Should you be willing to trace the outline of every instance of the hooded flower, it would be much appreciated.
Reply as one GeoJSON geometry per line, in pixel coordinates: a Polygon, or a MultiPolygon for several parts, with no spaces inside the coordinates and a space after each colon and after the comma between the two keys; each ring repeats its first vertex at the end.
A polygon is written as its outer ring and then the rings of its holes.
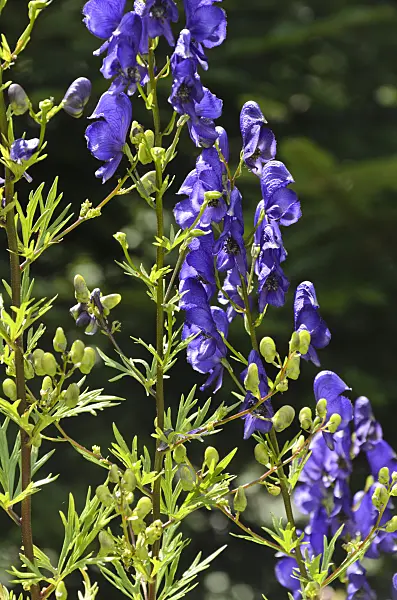
{"type": "Polygon", "coordinates": [[[358,561],[348,567],[347,571],[348,581],[347,592],[348,594],[346,600],[376,600],[377,597],[375,592],[371,588],[368,583],[366,577],[366,571],[358,561]]]}
{"type": "Polygon", "coordinates": [[[189,251],[183,264],[180,273],[180,279],[182,282],[187,279],[192,277],[199,281],[207,293],[208,301],[213,296],[216,290],[213,255],[214,236],[212,232],[208,232],[207,234],[193,239],[189,246],[189,251]]]}
{"type": "Polygon", "coordinates": [[[124,93],[116,94],[106,92],[101,97],[96,108],[90,118],[93,119],[102,119],[88,126],[85,136],[87,140],[88,148],[95,158],[106,163],[95,172],[96,177],[102,178],[103,183],[113,176],[123,156],[123,149],[132,118],[132,109],[130,100],[124,93]]]}
{"type": "Polygon", "coordinates": [[[313,285],[310,281],[305,281],[298,286],[296,291],[294,303],[294,310],[295,330],[298,331],[305,329],[309,331],[311,335],[311,341],[308,353],[302,357],[306,360],[310,360],[317,366],[321,366],[315,349],[321,349],[328,345],[331,338],[331,334],[325,322],[319,314],[319,305],[317,301],[315,290],[313,285]]]}
{"type": "Polygon", "coordinates": [[[83,7],[84,22],[87,28],[92,34],[101,39],[106,40],[111,37],[112,33],[118,26],[123,16],[126,0],[90,0],[83,7]]]}
{"type": "Polygon", "coordinates": [[[63,108],[67,114],[73,117],[78,118],[83,115],[84,108],[88,102],[91,92],[91,84],[90,80],[84,77],[81,77],[74,80],[67,90],[62,101],[63,108]]]}
{"type": "Polygon", "coordinates": [[[273,132],[265,126],[266,121],[257,102],[250,101],[245,103],[241,111],[240,118],[240,128],[243,140],[243,159],[249,169],[253,171],[256,175],[260,176],[264,165],[270,160],[274,159],[276,152],[276,141],[273,132]]]}
{"type": "Polygon", "coordinates": [[[175,42],[171,27],[171,22],[176,22],[178,19],[178,10],[174,0],[147,0],[144,2],[141,0],[135,0],[135,11],[142,17],[145,33],[144,37],[155,38],[161,36],[165,37],[170,46],[174,46],[175,42]]]}
{"type": "MultiPolygon", "coordinates": [[[[268,433],[272,427],[272,423],[271,419],[274,413],[270,400],[267,400],[251,413],[243,417],[244,423],[244,439],[248,439],[256,430],[262,433],[268,433]]],[[[249,355],[248,360],[249,365],[254,363],[258,366],[259,384],[259,391],[262,398],[268,394],[269,390],[265,369],[261,358],[255,350],[252,350],[249,355]]],[[[247,392],[240,410],[245,410],[254,406],[258,401],[251,392],[247,392]]],[[[248,371],[248,368],[241,373],[241,379],[244,381],[248,371]]]]}
{"type": "Polygon", "coordinates": [[[288,226],[297,222],[301,216],[301,212],[300,203],[295,192],[286,187],[290,184],[294,182],[293,178],[282,162],[274,160],[270,160],[264,165],[261,175],[261,188],[264,201],[264,209],[269,220],[275,220],[284,226],[288,226]]]}
{"type": "Polygon", "coordinates": [[[350,389],[342,379],[332,371],[322,371],[314,378],[314,393],[316,402],[323,398],[327,400],[327,418],[336,413],[340,415],[342,420],[339,429],[341,430],[347,427],[353,416],[353,409],[351,401],[342,394],[350,389]]]}
{"type": "Polygon", "coordinates": [[[38,149],[40,143],[38,138],[33,138],[29,140],[19,138],[12,143],[10,149],[10,159],[18,164],[22,164],[22,161],[28,161],[38,149]]]}

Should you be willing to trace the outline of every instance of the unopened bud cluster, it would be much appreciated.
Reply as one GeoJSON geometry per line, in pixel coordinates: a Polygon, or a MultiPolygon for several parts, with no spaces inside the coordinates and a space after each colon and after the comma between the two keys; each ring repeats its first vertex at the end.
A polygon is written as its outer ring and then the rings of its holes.
{"type": "Polygon", "coordinates": [[[111,294],[103,296],[99,288],[95,288],[91,293],[83,277],[77,274],[74,279],[75,297],[78,303],[69,310],[75,321],[77,326],[82,327],[87,335],[91,335],[95,334],[99,326],[103,326],[103,323],[109,315],[111,310],[117,306],[121,300],[121,294],[111,294]]]}

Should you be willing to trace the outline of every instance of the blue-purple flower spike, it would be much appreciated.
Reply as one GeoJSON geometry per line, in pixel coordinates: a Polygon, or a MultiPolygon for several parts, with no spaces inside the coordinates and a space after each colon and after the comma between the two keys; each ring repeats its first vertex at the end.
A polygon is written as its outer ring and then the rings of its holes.
{"type": "Polygon", "coordinates": [[[327,346],[331,338],[331,334],[325,322],[319,314],[319,306],[313,284],[309,281],[305,281],[298,286],[296,291],[294,303],[294,312],[295,330],[298,331],[304,329],[308,330],[311,335],[311,341],[308,353],[302,357],[306,360],[311,360],[316,366],[320,367],[320,362],[317,354],[316,349],[321,349],[327,346]]]}
{"type": "Polygon", "coordinates": [[[248,101],[242,108],[240,116],[240,128],[243,141],[243,159],[248,168],[255,174],[260,176],[264,165],[270,160],[274,159],[276,154],[276,141],[273,133],[266,125],[266,121],[259,106],[256,102],[248,101]]]}

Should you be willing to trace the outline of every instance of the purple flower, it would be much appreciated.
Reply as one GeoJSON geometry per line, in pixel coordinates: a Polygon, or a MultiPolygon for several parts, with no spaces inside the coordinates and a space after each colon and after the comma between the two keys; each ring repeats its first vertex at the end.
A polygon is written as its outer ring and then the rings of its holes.
{"type": "Polygon", "coordinates": [[[285,297],[289,287],[289,282],[284,273],[280,265],[276,261],[270,266],[264,263],[259,274],[258,279],[259,311],[263,312],[267,304],[277,307],[283,306],[285,302],[285,297]]]}
{"type": "Polygon", "coordinates": [[[84,6],[82,11],[85,18],[83,20],[87,28],[92,34],[101,39],[106,39],[110,38],[113,32],[119,24],[123,16],[126,0],[89,0],[84,6]]]}
{"type": "Polygon", "coordinates": [[[288,226],[297,222],[301,216],[301,212],[300,203],[295,192],[287,188],[289,184],[294,182],[293,178],[282,162],[273,160],[266,163],[262,169],[261,178],[261,186],[265,212],[269,220],[275,220],[284,226],[288,226]]]}
{"type": "Polygon", "coordinates": [[[331,371],[322,371],[314,378],[314,393],[316,401],[317,402],[324,397],[327,401],[327,418],[336,413],[340,415],[342,419],[339,429],[345,429],[353,417],[353,410],[351,401],[342,394],[351,389],[346,384],[338,375],[331,371]]]}
{"type": "Polygon", "coordinates": [[[224,227],[223,231],[216,242],[214,248],[214,253],[217,257],[217,269],[221,272],[236,268],[241,275],[245,276],[247,272],[247,262],[246,253],[243,235],[243,228],[238,219],[226,215],[224,222],[224,227]]]}
{"type": "MultiPolygon", "coordinates": [[[[350,526],[350,532],[352,537],[360,536],[364,540],[378,519],[379,513],[372,503],[372,496],[376,487],[380,484],[374,484],[366,491],[362,491],[355,494],[353,501],[353,513],[352,522],[350,526]]],[[[384,531],[378,531],[365,555],[367,558],[379,558],[380,552],[393,553],[397,550],[395,539],[397,534],[384,531]]],[[[379,525],[383,525],[392,518],[391,503],[385,510],[379,525]]]]}
{"type": "Polygon", "coordinates": [[[134,6],[137,13],[142,17],[144,26],[145,33],[144,37],[155,38],[164,35],[170,46],[174,46],[175,42],[171,27],[171,22],[176,22],[178,19],[178,10],[174,0],[147,0],[144,2],[141,0],[136,0],[134,6]]]}
{"type": "MultiPolygon", "coordinates": [[[[237,313],[234,307],[231,303],[228,298],[230,298],[234,305],[244,308],[244,302],[238,290],[241,285],[241,280],[239,272],[237,268],[228,270],[221,289],[227,294],[227,296],[219,290],[218,299],[219,303],[227,306],[226,313],[229,323],[233,320],[237,313]]],[[[243,314],[241,311],[239,314],[243,314]]]]}
{"type": "Polygon", "coordinates": [[[226,18],[225,11],[217,6],[213,6],[214,0],[184,0],[184,4],[186,16],[186,27],[190,32],[195,42],[201,44],[207,48],[211,48],[220,45],[224,40],[226,36],[226,18]]]}
{"type": "Polygon", "coordinates": [[[10,159],[18,164],[22,164],[22,161],[28,161],[33,155],[37,151],[40,142],[38,138],[33,138],[29,140],[19,138],[12,143],[10,149],[10,159]]]}
{"type": "MultiPolygon", "coordinates": [[[[251,413],[243,417],[244,423],[244,439],[248,439],[256,430],[262,433],[268,433],[272,427],[272,423],[271,419],[274,413],[270,400],[267,400],[251,413]]],[[[262,360],[256,351],[252,350],[249,355],[248,360],[249,365],[254,363],[258,366],[259,384],[259,389],[261,398],[265,397],[269,391],[265,369],[262,360]]],[[[240,410],[245,410],[254,406],[258,401],[251,392],[247,392],[240,410]]],[[[241,373],[241,378],[243,382],[247,374],[248,368],[241,373]]]]}
{"type": "Polygon", "coordinates": [[[308,353],[302,357],[306,360],[311,360],[316,366],[320,366],[320,364],[316,350],[327,346],[331,338],[331,334],[325,322],[318,312],[319,308],[314,287],[311,282],[305,281],[298,286],[296,291],[294,303],[294,310],[295,330],[298,331],[304,329],[308,330],[311,335],[311,341],[308,353]]]}
{"type": "Polygon", "coordinates": [[[91,92],[91,84],[90,80],[84,77],[81,77],[74,80],[67,90],[62,101],[63,108],[67,114],[73,117],[78,118],[82,116],[84,108],[89,100],[91,92]]]}
{"type": "Polygon", "coordinates": [[[193,239],[189,246],[189,251],[183,264],[180,273],[180,279],[183,281],[189,278],[195,278],[203,287],[206,292],[209,301],[216,291],[216,286],[214,268],[213,253],[214,238],[212,232],[208,232],[207,234],[193,239]]]}
{"type": "Polygon", "coordinates": [[[298,600],[301,596],[300,589],[300,582],[297,576],[299,573],[298,565],[295,559],[291,557],[282,557],[277,563],[275,568],[275,572],[276,578],[281,585],[292,593],[294,600],[298,600]]]}
{"type": "Polygon", "coordinates": [[[123,156],[123,149],[132,118],[132,109],[130,100],[124,93],[116,94],[106,92],[101,97],[96,108],[90,118],[100,120],[88,126],[85,135],[87,142],[88,148],[96,159],[106,162],[105,164],[97,170],[95,174],[98,178],[102,177],[103,183],[113,176],[123,156]]]}
{"type": "Polygon", "coordinates": [[[346,600],[376,600],[376,594],[369,585],[366,578],[366,571],[358,561],[349,566],[347,570],[348,582],[347,591],[348,595],[346,600]]]}
{"type": "Polygon", "coordinates": [[[360,451],[368,451],[375,447],[379,441],[383,439],[383,432],[380,424],[376,421],[372,411],[370,401],[365,397],[360,397],[355,401],[354,408],[354,427],[355,431],[354,446],[354,454],[358,455],[360,451]]]}
{"type": "Polygon", "coordinates": [[[260,176],[264,165],[270,160],[274,159],[276,152],[276,141],[273,132],[265,126],[266,121],[257,102],[250,101],[245,103],[241,111],[240,118],[240,127],[243,140],[243,157],[246,164],[256,175],[260,176]]]}

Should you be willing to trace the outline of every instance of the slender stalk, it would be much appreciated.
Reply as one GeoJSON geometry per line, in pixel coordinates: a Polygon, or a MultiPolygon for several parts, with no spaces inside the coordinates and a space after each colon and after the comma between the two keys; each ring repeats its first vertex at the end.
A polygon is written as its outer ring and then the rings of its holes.
{"type": "MultiPolygon", "coordinates": [[[[13,306],[18,308],[21,304],[21,279],[14,209],[12,208],[6,213],[6,230],[10,261],[12,300],[13,306]]],[[[20,401],[18,410],[22,415],[27,409],[24,368],[23,335],[15,341],[15,350],[14,348],[17,396],[20,401]]],[[[23,552],[30,561],[34,562],[33,538],[31,520],[31,496],[29,495],[21,502],[21,527],[23,552]]],[[[28,487],[31,481],[31,448],[29,435],[21,427],[20,431],[21,443],[21,475],[22,491],[28,487]]],[[[8,131],[4,93],[0,90],[0,131],[4,141],[8,139],[8,131]]],[[[14,195],[13,173],[6,167],[5,172],[5,201],[7,206],[12,203],[14,195]]],[[[32,600],[38,600],[40,593],[38,585],[32,585],[30,591],[32,600]]],[[[0,86],[2,82],[2,74],[0,70],[0,86]]]]}
{"type": "MultiPolygon", "coordinates": [[[[276,433],[273,427],[269,434],[270,441],[273,448],[274,454],[277,458],[277,472],[279,477],[280,485],[285,511],[288,521],[294,529],[294,539],[297,540],[295,519],[294,518],[289,490],[289,484],[281,461],[279,461],[279,455],[280,453],[276,433]]],[[[253,348],[259,353],[259,348],[255,330],[250,309],[247,287],[245,279],[241,276],[242,291],[245,308],[245,316],[253,348]]],[[[295,547],[295,556],[302,578],[307,579],[308,576],[301,551],[299,543],[295,547]]]]}
{"type": "MultiPolygon", "coordinates": [[[[163,430],[164,426],[164,377],[163,366],[164,350],[163,345],[164,323],[164,279],[162,275],[158,280],[157,285],[156,320],[156,351],[159,358],[157,365],[156,390],[156,417],[157,427],[163,430]]],[[[150,48],[148,69],[150,81],[150,87],[152,94],[152,106],[155,140],[155,147],[162,147],[162,138],[157,93],[157,84],[155,76],[155,65],[153,48],[150,48]]],[[[155,164],[156,172],[156,203],[157,237],[162,240],[164,231],[162,187],[163,181],[161,166],[157,160],[155,164]]],[[[160,519],[161,485],[161,480],[159,476],[153,484],[153,521],[160,519]]],[[[157,440],[154,464],[154,471],[161,472],[164,454],[158,451],[160,441],[157,440]]],[[[164,265],[164,248],[157,246],[156,264],[158,269],[162,269],[164,265]]],[[[148,600],[155,600],[157,592],[157,580],[155,576],[148,589],[148,600]]],[[[159,554],[160,548],[160,539],[153,544],[152,557],[156,558],[159,554]]]]}

